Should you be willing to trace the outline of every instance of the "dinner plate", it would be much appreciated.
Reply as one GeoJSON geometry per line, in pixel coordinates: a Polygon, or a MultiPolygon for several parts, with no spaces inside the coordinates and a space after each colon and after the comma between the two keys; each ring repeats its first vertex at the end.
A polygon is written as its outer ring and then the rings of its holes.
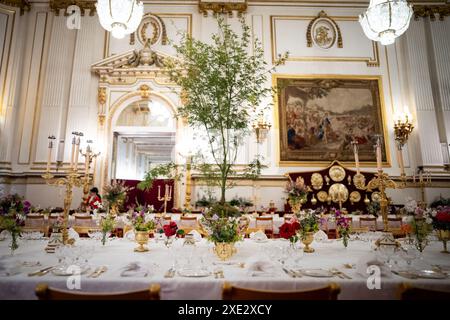
{"type": "Polygon", "coordinates": [[[303,274],[307,276],[314,277],[333,277],[334,275],[330,271],[323,269],[304,269],[300,270],[297,271],[299,271],[303,274]]]}
{"type": "Polygon", "coordinates": [[[421,278],[436,279],[443,279],[447,278],[447,275],[441,272],[436,271],[434,270],[427,269],[423,270],[417,270],[413,272],[411,272],[415,275],[416,275],[421,278]]]}
{"type": "Polygon", "coordinates": [[[256,243],[265,243],[269,241],[269,239],[251,239],[256,243]]]}
{"type": "Polygon", "coordinates": [[[205,270],[199,270],[191,269],[193,270],[187,269],[182,270],[178,271],[178,273],[180,276],[187,277],[192,277],[196,278],[201,277],[207,277],[211,275],[211,274],[209,271],[205,270]]]}
{"type": "MultiPolygon", "coordinates": [[[[70,276],[78,274],[79,273],[74,273],[75,270],[71,270],[67,267],[65,266],[61,266],[55,268],[51,271],[53,275],[60,276],[70,276]],[[72,271],[73,272],[68,272],[68,271],[72,271]]],[[[90,266],[86,266],[82,268],[81,269],[79,274],[82,275],[86,273],[90,270],[90,266]]]]}

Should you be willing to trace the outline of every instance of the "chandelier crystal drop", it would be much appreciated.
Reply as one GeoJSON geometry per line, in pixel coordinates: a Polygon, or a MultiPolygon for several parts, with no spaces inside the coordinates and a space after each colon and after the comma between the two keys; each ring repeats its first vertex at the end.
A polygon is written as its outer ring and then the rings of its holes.
{"type": "Polygon", "coordinates": [[[359,16],[359,21],[367,37],[372,40],[381,42],[381,44],[386,45],[392,44],[398,36],[402,35],[408,28],[413,12],[412,6],[405,0],[371,0],[368,8],[366,12],[359,16]]]}
{"type": "Polygon", "coordinates": [[[114,38],[122,39],[126,35],[135,31],[138,27],[142,19],[144,6],[140,1],[136,0],[97,0],[96,9],[98,14],[100,23],[104,29],[110,32],[114,38]]]}

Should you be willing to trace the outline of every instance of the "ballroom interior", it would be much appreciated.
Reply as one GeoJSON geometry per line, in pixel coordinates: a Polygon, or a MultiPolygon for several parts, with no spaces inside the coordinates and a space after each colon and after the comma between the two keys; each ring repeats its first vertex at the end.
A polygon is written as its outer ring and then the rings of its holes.
{"type": "MultiPolygon", "coordinates": [[[[99,211],[122,221],[109,234],[109,251],[119,240],[120,248],[106,258],[109,270],[114,270],[113,257],[130,255],[129,261],[139,261],[150,270],[142,282],[128,281],[120,289],[135,290],[152,284],[149,296],[164,299],[222,299],[222,278],[232,284],[267,290],[311,289],[309,278],[290,269],[271,278],[244,276],[253,247],[246,248],[245,241],[278,241],[289,216],[305,210],[337,210],[352,217],[354,230],[376,232],[367,239],[397,242],[409,233],[402,228],[411,203],[416,205],[411,212],[429,212],[450,204],[450,1],[308,0],[165,0],[125,1],[112,7],[113,1],[77,0],[0,0],[0,198],[15,195],[28,202],[36,215],[62,214],[62,234],[51,248],[49,227],[43,232],[46,241],[26,247],[28,239],[20,239],[14,256],[26,258],[28,252],[48,255],[72,255],[60,248],[86,241],[95,226],[102,228],[104,222],[75,226],[78,213],[95,220],[99,211]],[[191,125],[192,115],[182,116],[178,110],[191,110],[206,94],[190,95],[175,77],[168,74],[167,61],[182,61],[179,50],[186,38],[213,46],[213,34],[223,35],[218,19],[238,35],[242,34],[242,21],[247,25],[250,44],[246,55],[255,57],[262,48],[261,63],[270,71],[259,84],[267,94],[237,106],[250,114],[245,129],[231,163],[235,171],[219,182],[217,170],[209,181],[203,165],[218,163],[211,145],[217,132],[191,125]],[[211,290],[193,290],[192,283],[183,279],[169,264],[148,262],[152,254],[167,254],[162,249],[170,238],[151,233],[147,244],[138,242],[138,227],[124,223],[126,214],[134,215],[137,208],[150,208],[154,216],[181,224],[183,219],[214,211],[214,203],[228,204],[248,218],[243,243],[237,243],[231,263],[210,273],[211,290]],[[127,193],[118,204],[107,203],[108,195],[117,184],[127,193]],[[296,203],[288,189],[301,185],[306,196],[296,203]],[[269,227],[257,227],[261,217],[271,217],[269,227]],[[257,163],[257,175],[245,174],[247,168],[257,163]],[[122,243],[133,226],[136,238],[122,243]],[[151,175],[152,181],[147,189],[138,186],[151,175]],[[375,227],[361,223],[374,215],[375,227]],[[388,216],[402,225],[392,229],[388,216]],[[125,22],[113,22],[116,13],[125,22]],[[171,168],[157,173],[155,168],[171,168]]],[[[367,290],[362,276],[363,293],[359,297],[352,286],[358,279],[358,254],[334,267],[343,269],[334,275],[340,289],[330,290],[328,298],[340,291],[338,299],[397,299],[397,287],[406,279],[397,275],[381,290],[367,290]]],[[[419,286],[444,291],[450,291],[448,255],[440,253],[449,233],[447,224],[445,237],[436,226],[423,253],[430,265],[439,265],[446,279],[415,275],[419,286]]],[[[37,281],[59,285],[57,275],[42,271],[18,291],[13,288],[20,277],[40,267],[25,269],[24,274],[0,278],[1,298],[33,299],[51,296],[47,288],[35,288],[37,281]]],[[[315,253],[308,253],[309,245],[297,239],[303,265],[311,255],[316,257],[310,268],[322,268],[317,257],[332,246],[343,249],[336,218],[321,230],[328,240],[314,239],[315,253]]],[[[88,272],[91,277],[82,284],[89,291],[108,290],[115,277],[96,265],[88,272]]],[[[212,236],[197,219],[183,231],[197,230],[205,242],[212,236]]],[[[0,254],[9,255],[9,236],[5,235],[0,242],[0,254]]],[[[220,257],[216,240],[206,244],[224,261],[232,256],[220,257]]],[[[176,242],[170,250],[176,256],[176,242]]],[[[270,259],[277,254],[268,249],[270,259]]],[[[207,261],[216,257],[210,252],[207,261]]],[[[22,231],[32,227],[26,223],[22,231]]]]}

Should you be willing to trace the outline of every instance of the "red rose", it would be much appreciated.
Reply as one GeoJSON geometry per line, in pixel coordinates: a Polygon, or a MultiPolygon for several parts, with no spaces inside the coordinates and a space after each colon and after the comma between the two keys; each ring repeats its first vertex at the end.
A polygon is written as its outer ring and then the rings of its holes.
{"type": "Polygon", "coordinates": [[[442,212],[437,213],[435,217],[436,220],[440,222],[450,222],[450,213],[445,211],[440,211],[442,212]]]}
{"type": "Polygon", "coordinates": [[[295,221],[291,223],[293,231],[295,231],[299,230],[301,226],[300,225],[298,221],[295,221]]]}
{"type": "Polygon", "coordinates": [[[169,237],[175,235],[178,229],[176,222],[172,221],[170,223],[163,226],[163,229],[166,236],[169,237]]]}
{"type": "Polygon", "coordinates": [[[289,239],[296,234],[296,228],[295,230],[296,225],[300,226],[297,221],[297,223],[284,223],[284,224],[280,226],[279,231],[280,237],[284,238],[285,239],[289,239]]]}

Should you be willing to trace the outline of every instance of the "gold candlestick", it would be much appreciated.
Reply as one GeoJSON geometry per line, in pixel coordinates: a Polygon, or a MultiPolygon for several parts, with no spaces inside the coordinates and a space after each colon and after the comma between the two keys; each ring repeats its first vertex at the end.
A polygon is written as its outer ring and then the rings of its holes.
{"type": "Polygon", "coordinates": [[[158,186],[158,201],[164,201],[164,209],[163,216],[166,215],[167,209],[167,202],[171,200],[172,198],[172,187],[166,184],[165,186],[165,190],[164,195],[162,198],[160,195],[160,186],[158,186]]]}
{"type": "Polygon", "coordinates": [[[188,155],[186,162],[186,186],[185,197],[185,201],[184,205],[185,209],[190,210],[191,208],[191,179],[192,159],[192,155],[188,155]]]}
{"type": "MultiPolygon", "coordinates": [[[[91,163],[93,163],[93,160],[97,158],[100,154],[100,152],[96,153],[93,153],[90,144],[92,144],[92,140],[88,140],[87,142],[88,144],[84,153],[81,149],[80,153],[85,159],[85,171],[83,179],[83,203],[87,203],[86,202],[89,196],[88,193],[89,193],[89,189],[94,183],[95,168],[91,178],[90,169],[91,171],[91,163]]],[[[96,163],[97,162],[94,162],[94,167],[96,163]]]]}

